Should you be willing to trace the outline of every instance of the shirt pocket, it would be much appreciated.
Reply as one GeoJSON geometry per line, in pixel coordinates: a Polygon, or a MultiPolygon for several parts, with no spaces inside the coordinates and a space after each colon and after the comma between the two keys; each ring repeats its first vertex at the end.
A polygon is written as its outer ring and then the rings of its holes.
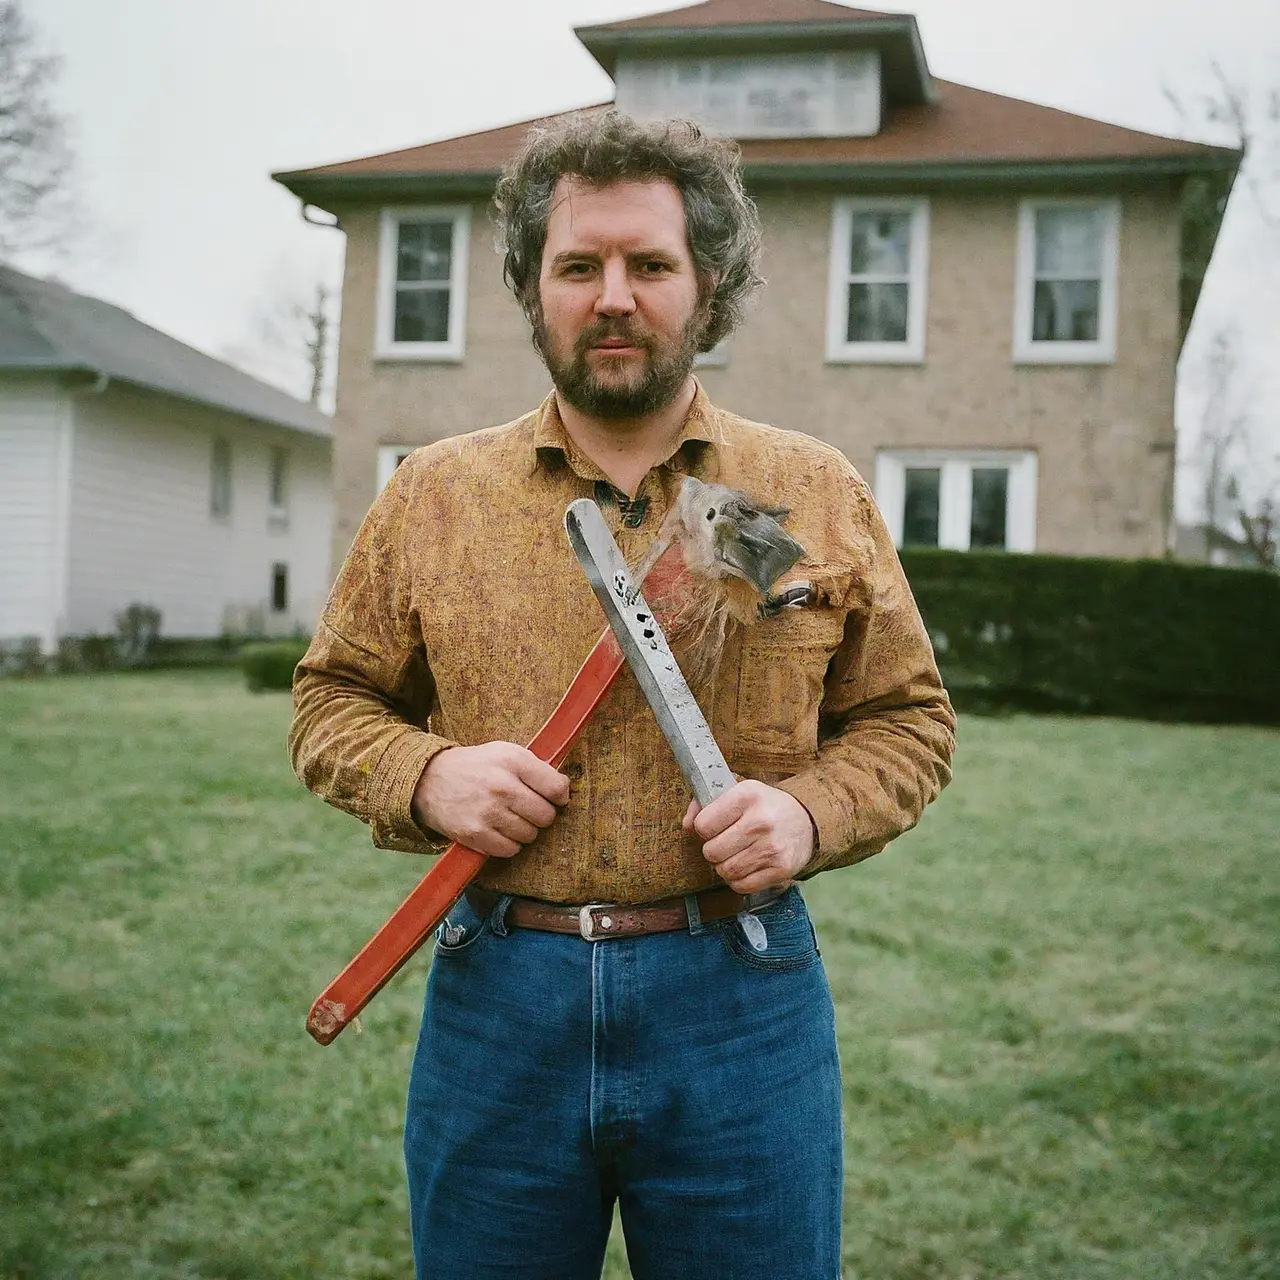
{"type": "Polygon", "coordinates": [[[735,755],[747,764],[775,762],[788,765],[813,758],[817,750],[818,721],[828,664],[843,640],[846,612],[821,599],[817,605],[787,610],[744,630],[735,719],[735,755]]]}

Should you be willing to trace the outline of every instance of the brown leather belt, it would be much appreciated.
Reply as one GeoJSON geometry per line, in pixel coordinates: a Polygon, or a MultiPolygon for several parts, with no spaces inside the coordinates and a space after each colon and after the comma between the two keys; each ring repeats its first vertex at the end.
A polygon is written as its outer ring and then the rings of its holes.
{"type": "MultiPolygon", "coordinates": [[[[687,929],[691,922],[684,897],[672,897],[644,904],[593,902],[580,905],[550,903],[530,898],[512,897],[505,916],[506,923],[518,927],[565,934],[578,934],[586,941],[600,941],[687,929]]],[[[746,896],[736,893],[726,886],[718,886],[693,895],[696,899],[700,923],[711,923],[758,909],[786,892],[785,886],[746,896]]],[[[500,894],[471,884],[465,891],[466,900],[480,916],[487,916],[499,902],[500,894]]]]}

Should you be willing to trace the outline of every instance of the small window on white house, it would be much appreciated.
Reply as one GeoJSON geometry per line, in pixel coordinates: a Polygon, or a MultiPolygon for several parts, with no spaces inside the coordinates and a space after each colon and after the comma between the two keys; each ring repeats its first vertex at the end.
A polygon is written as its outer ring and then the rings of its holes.
{"type": "Polygon", "coordinates": [[[277,562],[272,565],[271,584],[271,609],[273,613],[286,613],[289,608],[288,566],[284,563],[277,562]]]}
{"type": "Polygon", "coordinates": [[[1061,363],[1106,363],[1115,357],[1119,214],[1120,202],[1076,200],[1026,200],[1020,205],[1015,310],[1014,357],[1018,361],[1061,363]]]}
{"type": "Polygon", "coordinates": [[[877,455],[875,496],[897,547],[936,547],[959,550],[984,550],[1033,551],[1035,546],[1037,464],[1035,453],[1019,451],[882,451],[877,455]]]}
{"type": "Polygon", "coordinates": [[[380,493],[400,465],[418,446],[410,445],[387,445],[379,447],[377,457],[377,489],[380,493]]]}
{"type": "Polygon", "coordinates": [[[210,490],[210,515],[217,519],[226,519],[230,517],[232,505],[232,458],[230,442],[225,439],[215,438],[212,442],[210,490]]]}
{"type": "Polygon", "coordinates": [[[922,199],[842,199],[834,203],[828,305],[827,360],[834,362],[921,362],[924,357],[924,336],[927,299],[929,206],[922,199]]]}
{"type": "Polygon", "coordinates": [[[285,515],[287,511],[287,485],[288,451],[280,447],[274,447],[270,449],[268,484],[268,501],[271,514],[277,516],[285,515]]]}
{"type": "Polygon", "coordinates": [[[468,207],[387,208],[381,213],[378,306],[375,350],[378,357],[448,360],[462,359],[464,344],[467,262],[470,217],[468,207]]]}

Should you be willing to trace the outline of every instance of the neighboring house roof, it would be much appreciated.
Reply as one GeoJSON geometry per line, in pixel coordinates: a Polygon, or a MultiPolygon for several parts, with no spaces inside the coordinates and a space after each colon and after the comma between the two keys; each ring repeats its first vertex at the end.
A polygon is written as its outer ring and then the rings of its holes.
{"type": "MultiPolygon", "coordinates": [[[[1172,175],[1200,172],[1234,173],[1242,155],[1238,150],[1146,133],[1044,106],[949,82],[937,81],[938,103],[897,107],[886,114],[883,128],[876,136],[742,140],[741,145],[747,177],[756,183],[835,180],[979,180],[1055,176],[1112,178],[1141,173],[1172,175]]],[[[482,190],[491,186],[530,128],[558,117],[542,118],[401,150],[308,169],[272,175],[301,199],[322,207],[348,199],[415,194],[435,190],[482,190]]],[[[601,111],[607,103],[584,109],[601,111]]]]}
{"type": "Polygon", "coordinates": [[[56,282],[30,277],[0,264],[0,370],[85,371],[165,393],[313,435],[332,437],[332,419],[312,406],[147,325],[116,305],[76,293],[56,282]]]}

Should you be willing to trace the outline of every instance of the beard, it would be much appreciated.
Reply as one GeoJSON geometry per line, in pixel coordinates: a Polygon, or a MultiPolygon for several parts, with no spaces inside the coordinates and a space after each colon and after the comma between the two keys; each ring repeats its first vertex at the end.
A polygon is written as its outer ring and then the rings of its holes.
{"type": "Polygon", "coordinates": [[[684,387],[691,372],[705,326],[699,311],[692,315],[676,338],[667,340],[628,317],[603,317],[578,335],[570,352],[563,353],[555,347],[540,311],[532,318],[533,342],[547,368],[557,392],[578,411],[598,419],[619,421],[643,417],[669,405],[684,387]],[[623,340],[643,352],[643,364],[637,371],[631,368],[634,357],[612,357],[598,352],[594,369],[588,359],[590,349],[606,339],[623,340]]]}

